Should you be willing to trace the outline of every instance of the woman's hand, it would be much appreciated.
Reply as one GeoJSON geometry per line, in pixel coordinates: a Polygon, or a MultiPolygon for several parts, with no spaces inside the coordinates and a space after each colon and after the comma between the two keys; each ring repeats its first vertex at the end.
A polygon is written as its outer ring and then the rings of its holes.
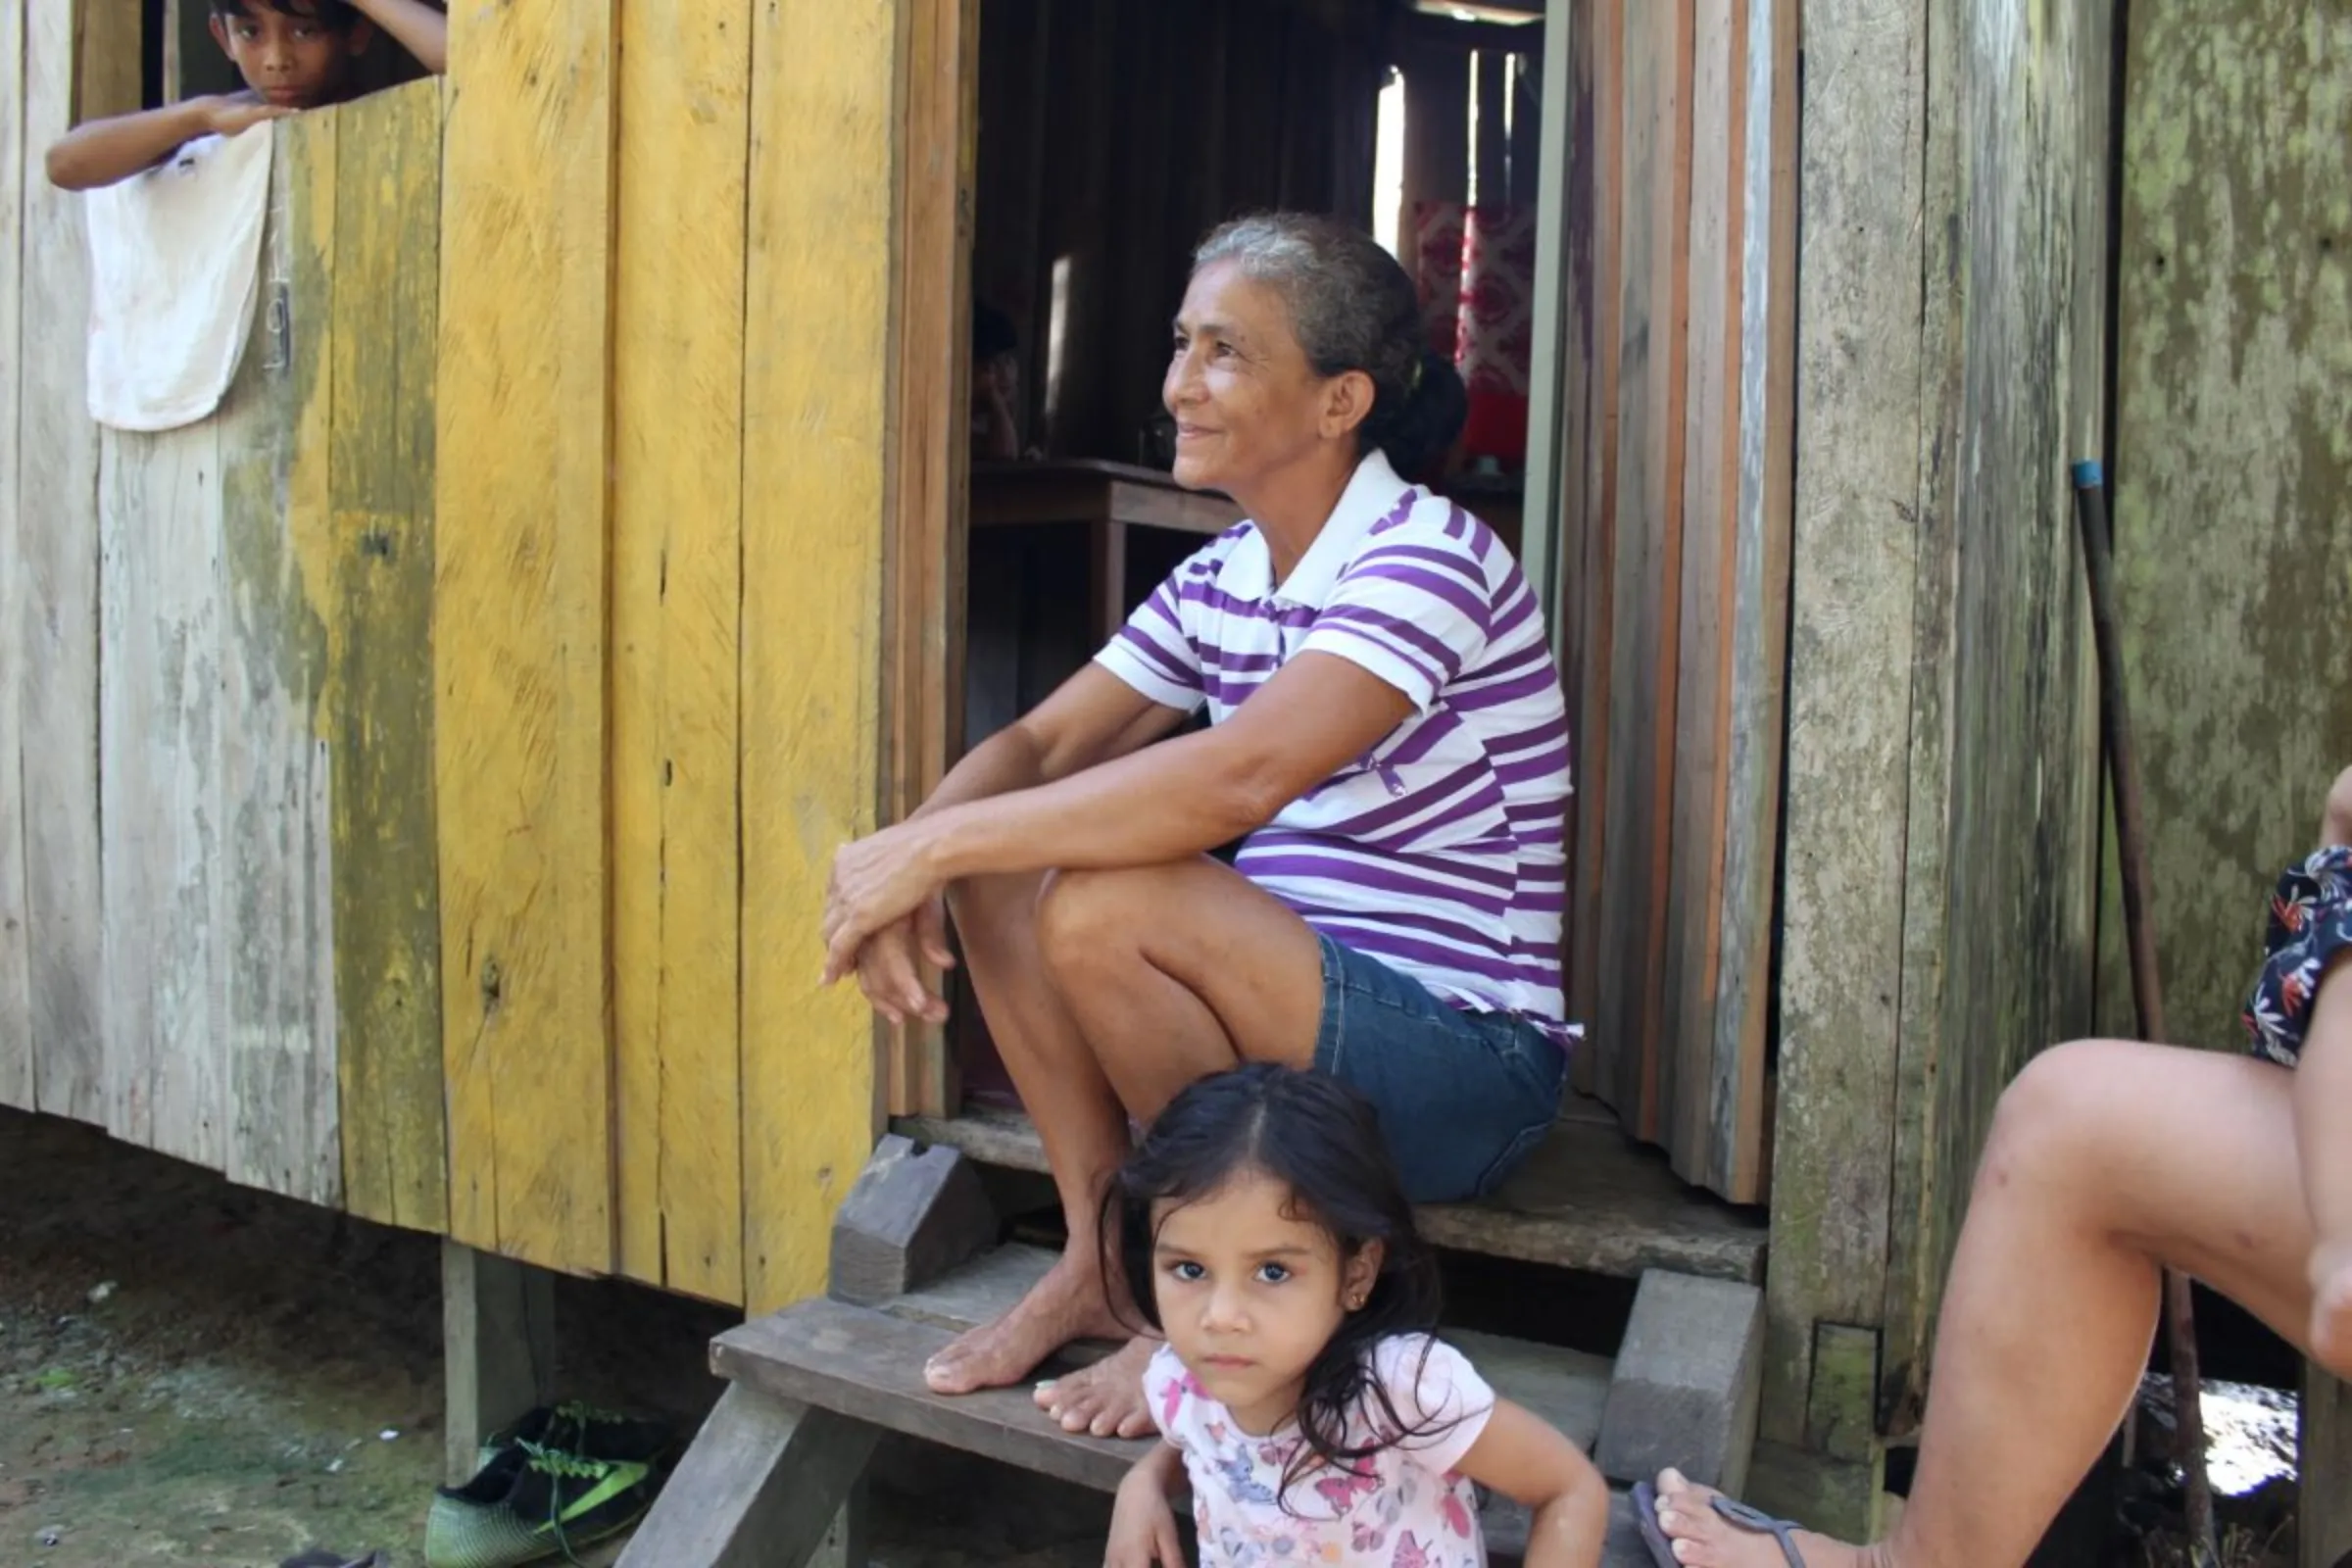
{"type": "Polygon", "coordinates": [[[1105,1568],[1185,1568],[1174,1511],[1169,1497],[1166,1455],[1173,1456],[1174,1450],[1163,1446],[1132,1469],[1117,1490],[1104,1559],[1105,1568]]]}
{"type": "Polygon", "coordinates": [[[947,1021],[948,1004],[926,984],[921,967],[925,961],[941,969],[953,968],[956,959],[947,943],[944,902],[935,896],[917,906],[912,914],[877,932],[865,942],[857,955],[857,972],[860,990],[877,1011],[899,1027],[917,1020],[938,1024],[947,1021]]]}
{"type": "Polygon", "coordinates": [[[860,955],[871,939],[939,897],[943,887],[930,865],[928,827],[914,819],[845,845],[835,854],[821,930],[827,951],[822,982],[828,986],[861,966],[860,955]]]}
{"type": "Polygon", "coordinates": [[[2328,797],[2324,810],[2322,841],[2323,847],[2352,844],[2352,768],[2348,768],[2337,777],[2328,797]]]}

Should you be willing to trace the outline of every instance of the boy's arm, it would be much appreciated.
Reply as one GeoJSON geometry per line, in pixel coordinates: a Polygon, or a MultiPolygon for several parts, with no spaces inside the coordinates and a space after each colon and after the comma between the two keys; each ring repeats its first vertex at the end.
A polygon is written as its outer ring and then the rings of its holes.
{"type": "Polygon", "coordinates": [[[65,190],[84,190],[115,184],[163,162],[184,144],[206,134],[234,135],[262,121],[281,118],[295,111],[270,105],[250,92],[197,99],[83,123],[51,145],[45,157],[46,173],[53,184],[65,190]]]}
{"type": "Polygon", "coordinates": [[[447,13],[423,0],[350,0],[353,5],[434,74],[445,74],[447,67],[447,13]]]}

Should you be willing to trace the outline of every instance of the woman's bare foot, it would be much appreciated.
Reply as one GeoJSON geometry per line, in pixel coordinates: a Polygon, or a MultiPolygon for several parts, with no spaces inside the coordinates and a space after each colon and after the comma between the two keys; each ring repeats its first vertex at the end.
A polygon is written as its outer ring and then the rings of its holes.
{"type": "Polygon", "coordinates": [[[2314,1297],[2310,1348],[2313,1358],[2339,1378],[2352,1379],[2352,1243],[2324,1244],[2313,1252],[2310,1274],[2314,1297]]]}
{"type": "Polygon", "coordinates": [[[925,1364],[925,1380],[934,1393],[959,1395],[1015,1384],[1065,1346],[1086,1338],[1119,1339],[1132,1330],[1119,1320],[1106,1298],[1101,1272],[1067,1251],[1005,1316],[960,1336],[925,1364]]]}
{"type": "Polygon", "coordinates": [[[1158,1341],[1138,1336],[1113,1355],[1102,1361],[1039,1386],[1035,1394],[1038,1404],[1067,1431],[1089,1433],[1098,1437],[1141,1438],[1154,1431],[1142,1382],[1158,1341]]]}
{"type": "MultiPolygon", "coordinates": [[[[1671,1468],[1657,1477],[1657,1521],[1662,1532],[1672,1544],[1676,1560],[1692,1568],[1790,1568],[1787,1557],[1776,1536],[1742,1526],[1725,1517],[1712,1505],[1719,1493],[1693,1484],[1671,1468]]],[[[1792,1535],[1806,1568],[1893,1568],[1883,1548],[1853,1546],[1800,1529],[1792,1535]]]]}

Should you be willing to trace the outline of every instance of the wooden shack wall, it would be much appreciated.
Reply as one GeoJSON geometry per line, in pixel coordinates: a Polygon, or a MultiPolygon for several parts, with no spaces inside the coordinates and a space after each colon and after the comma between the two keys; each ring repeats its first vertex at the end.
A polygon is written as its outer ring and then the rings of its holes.
{"type": "Polygon", "coordinates": [[[1957,1222],[1998,1092],[2034,1051],[2088,1029],[2097,841],[2095,698],[2067,465],[2102,440],[2111,41],[2104,7],[2040,7],[2024,0],[1815,0],[1806,7],[1796,482],[1780,1025],[1766,1377],[1756,1499],[1846,1533],[1868,1527],[1881,1442],[1914,1423],[1957,1222]]]}
{"type": "MultiPolygon", "coordinates": [[[[900,79],[913,38],[969,14],[929,0],[637,16],[606,0],[454,17],[454,74],[281,125],[257,337],[219,416],[159,438],[98,432],[81,407],[85,269],[78,204],[45,185],[39,153],[100,101],[77,84],[95,0],[37,0],[0,24],[6,86],[39,88],[6,144],[7,381],[8,483],[0,588],[12,659],[0,741],[32,794],[0,809],[0,1101],[87,1119],[251,1182],[546,1264],[761,1306],[820,1288],[831,1209],[863,1163],[878,1118],[871,1017],[850,989],[819,993],[817,925],[832,848],[874,822],[882,776],[883,610],[895,351],[954,371],[952,297],[894,287],[900,79]]],[[[961,170],[951,165],[932,241],[952,246],[961,170]]]]}
{"type": "MultiPolygon", "coordinates": [[[[2278,870],[2310,850],[2327,785],[2352,752],[2352,14],[2278,0],[2234,0],[2188,16],[2163,6],[2133,7],[2127,56],[2119,291],[2115,525],[2125,656],[2147,805],[2152,912],[2170,1028],[2178,1042],[2230,1051],[2243,1041],[2238,1012],[2260,955],[2268,892],[2278,870]]],[[[2303,1562],[2331,1563],[2352,1548],[2352,1478],[2310,1468],[2324,1462],[2317,1441],[2305,1453],[2303,1562]]],[[[2135,1033],[2113,870],[2101,924],[2100,1029],[2135,1033]]],[[[2352,1408],[2352,1395],[2315,1383],[2308,1403],[2315,1441],[2323,1412],[2352,1408]]],[[[2345,1465],[2352,1442],[2338,1417],[2332,1462],[2345,1465]]]]}

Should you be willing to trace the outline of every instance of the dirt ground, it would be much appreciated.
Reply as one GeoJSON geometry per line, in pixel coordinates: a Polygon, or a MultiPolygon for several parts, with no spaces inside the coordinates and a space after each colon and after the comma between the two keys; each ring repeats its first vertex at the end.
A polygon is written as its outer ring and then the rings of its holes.
{"type": "MultiPolygon", "coordinates": [[[[236,1187],[215,1174],[120,1144],[82,1126],[0,1109],[0,1568],[268,1568],[308,1547],[387,1548],[397,1568],[422,1564],[422,1518],[441,1464],[439,1243],[236,1187]]],[[[891,1449],[879,1464],[872,1551],[880,1568],[953,1568],[973,1560],[1075,1568],[1099,1564],[1106,1499],[976,1461],[891,1449]]],[[[689,1432],[720,1391],[703,1362],[708,1337],[735,1319],[726,1311],[623,1285],[563,1280],[557,1298],[563,1396],[669,1415],[689,1432]]]]}

